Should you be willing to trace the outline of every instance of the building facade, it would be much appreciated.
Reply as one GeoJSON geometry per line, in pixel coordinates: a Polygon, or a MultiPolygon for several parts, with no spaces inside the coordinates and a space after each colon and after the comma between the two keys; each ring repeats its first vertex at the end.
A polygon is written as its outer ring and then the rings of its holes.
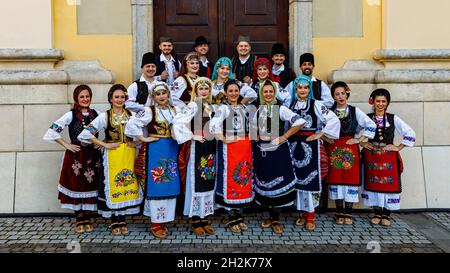
{"type": "Polygon", "coordinates": [[[101,111],[108,107],[106,93],[113,82],[128,85],[139,76],[140,59],[143,53],[156,49],[155,42],[161,36],[174,35],[176,48],[179,53],[188,51],[197,35],[204,35],[212,40],[212,56],[231,55],[238,33],[253,36],[255,52],[262,53],[274,42],[282,41],[289,50],[290,64],[298,73],[299,57],[304,52],[313,52],[316,57],[315,76],[331,83],[338,80],[348,81],[352,90],[350,102],[369,112],[368,97],[373,88],[384,87],[391,91],[393,99],[389,110],[399,115],[414,128],[417,134],[416,146],[402,150],[405,167],[403,179],[402,209],[423,209],[450,208],[450,21],[446,13],[450,8],[449,0],[429,0],[425,6],[421,0],[277,0],[255,1],[203,0],[199,1],[123,0],[17,0],[4,2],[0,11],[0,120],[3,129],[0,145],[0,188],[0,213],[26,213],[61,212],[57,198],[57,185],[63,152],[59,146],[46,143],[41,139],[51,122],[68,110],[72,101],[72,91],[77,84],[86,83],[94,89],[93,107],[101,111]],[[192,29],[191,36],[183,36],[185,28],[192,29]]]}

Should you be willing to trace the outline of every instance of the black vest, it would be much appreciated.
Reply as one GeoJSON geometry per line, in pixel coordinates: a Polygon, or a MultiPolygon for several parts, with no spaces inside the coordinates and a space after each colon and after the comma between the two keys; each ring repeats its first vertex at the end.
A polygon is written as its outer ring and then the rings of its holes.
{"type": "Polygon", "coordinates": [[[135,82],[137,85],[137,90],[138,90],[136,98],[136,102],[144,106],[148,98],[149,94],[148,86],[146,82],[144,81],[136,80],[135,82]]]}
{"type": "MultiPolygon", "coordinates": [[[[77,138],[78,136],[85,128],[88,125],[98,116],[98,113],[94,110],[90,110],[92,111],[90,114],[86,116],[82,116],[83,120],[80,119],[80,117],[77,117],[76,110],[73,109],[71,110],[72,114],[72,120],[70,124],[68,125],[69,131],[69,136],[72,144],[79,145],[80,145],[80,141],[77,138]]],[[[98,137],[98,133],[96,133],[94,137],[98,137]]]]}
{"type": "Polygon", "coordinates": [[[393,144],[395,133],[394,115],[389,113],[386,113],[386,119],[389,124],[389,128],[386,128],[386,122],[384,122],[384,127],[378,127],[378,125],[374,118],[375,114],[371,113],[367,115],[377,124],[377,128],[375,133],[375,137],[368,142],[372,142],[385,143],[386,145],[393,144]]]}
{"type": "Polygon", "coordinates": [[[239,57],[233,57],[232,62],[233,71],[232,72],[236,74],[236,79],[237,79],[242,82],[244,81],[245,76],[249,76],[251,79],[253,75],[253,67],[254,63],[257,58],[257,56],[251,54],[249,58],[246,62],[245,64],[242,64],[239,59],[239,57]]]}
{"type": "Polygon", "coordinates": [[[322,95],[322,89],[321,85],[322,81],[317,79],[317,80],[312,82],[313,90],[313,95],[316,100],[323,100],[321,99],[322,95]]]}
{"type": "Polygon", "coordinates": [[[308,99],[307,104],[305,109],[294,109],[295,104],[297,103],[297,99],[295,99],[289,108],[294,112],[300,115],[301,119],[302,117],[306,122],[305,126],[300,130],[305,131],[316,131],[318,126],[318,121],[317,123],[318,118],[316,114],[314,109],[315,107],[315,100],[311,99],[308,99]]]}
{"type": "Polygon", "coordinates": [[[241,104],[239,109],[234,109],[232,106],[228,106],[230,110],[230,114],[223,122],[223,136],[229,136],[233,135],[236,136],[244,136],[242,135],[248,136],[250,129],[249,125],[250,119],[250,114],[247,110],[247,107],[241,104]]]}
{"type": "Polygon", "coordinates": [[[202,62],[200,62],[199,75],[200,77],[204,77],[211,78],[214,68],[214,62],[213,64],[210,60],[207,65],[207,67],[203,66],[202,62]]]}
{"type": "MultiPolygon", "coordinates": [[[[340,120],[341,125],[340,134],[341,137],[346,136],[354,136],[356,132],[358,126],[358,122],[356,116],[356,108],[353,106],[348,105],[349,112],[348,116],[341,119],[340,120]]],[[[334,104],[331,109],[334,112],[336,109],[336,104],[334,104]]]]}
{"type": "MultiPolygon", "coordinates": [[[[107,127],[105,131],[105,142],[109,143],[113,142],[117,142],[116,143],[122,139],[123,143],[132,141],[132,138],[126,136],[124,133],[125,130],[121,131],[119,126],[114,126],[110,121],[110,117],[112,114],[113,109],[111,109],[107,111],[106,110],[107,127]]],[[[130,118],[131,118],[132,115],[130,111],[126,109],[124,109],[130,118]]]]}
{"type": "Polygon", "coordinates": [[[274,75],[275,79],[279,79],[279,81],[277,81],[283,89],[284,88],[291,82],[295,80],[296,76],[295,72],[290,69],[285,65],[285,70],[283,71],[277,76],[274,75]]]}
{"type": "MultiPolygon", "coordinates": [[[[165,62],[163,61],[161,62],[159,57],[157,57],[156,60],[157,67],[157,71],[155,75],[158,76],[162,74],[162,72],[166,70],[165,66],[165,62]]],[[[176,71],[180,71],[180,68],[178,60],[174,57],[174,61],[172,61],[175,67],[175,69],[176,71]]]]}

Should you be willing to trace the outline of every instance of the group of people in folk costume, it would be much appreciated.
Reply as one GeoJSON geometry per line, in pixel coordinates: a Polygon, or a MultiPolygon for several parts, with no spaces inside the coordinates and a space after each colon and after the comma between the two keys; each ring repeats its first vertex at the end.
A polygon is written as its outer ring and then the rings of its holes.
{"type": "Polygon", "coordinates": [[[181,63],[172,55],[173,43],[170,38],[161,38],[159,48],[162,54],[145,53],[142,59],[142,76],[127,89],[121,84],[114,84],[108,92],[109,110],[101,114],[91,108],[92,91],[88,85],[77,86],[73,92],[74,108],[51,125],[44,137],[46,141],[58,143],[66,149],[58,189],[62,207],[76,211],[76,233],[92,232],[94,228],[92,219],[96,213],[111,220],[110,228],[113,235],[124,235],[129,233],[125,216],[141,214],[150,217],[151,232],[156,238],[164,239],[170,234],[166,224],[175,220],[177,207],[182,206],[184,215],[190,219],[192,231],[199,236],[215,233],[215,229],[208,217],[221,207],[228,212],[227,227],[236,234],[248,229],[243,209],[256,204],[269,213],[269,217],[261,222],[262,228],[271,228],[275,234],[283,234],[283,225],[280,221],[280,210],[284,207],[295,207],[300,214],[294,224],[311,231],[315,229],[315,211],[324,192],[336,203],[336,224],[352,224],[352,206],[359,201],[360,185],[363,204],[375,208],[371,224],[391,225],[390,211],[400,209],[401,177],[403,166],[399,151],[406,146],[414,146],[415,131],[396,115],[387,112],[391,97],[386,89],[377,89],[372,92],[369,102],[373,107],[373,112],[367,115],[358,108],[348,104],[350,89],[345,82],[336,82],[330,88],[312,75],[315,64],[313,55],[307,52],[300,57],[300,69],[303,75],[296,76],[286,63],[286,52],[281,44],[274,44],[272,51],[272,61],[252,55],[249,37],[239,37],[237,48],[238,55],[232,59],[223,56],[214,64],[206,58],[209,42],[202,36],[196,39],[193,52],[187,54],[181,63]],[[396,130],[403,140],[399,146],[393,145],[396,130]],[[70,142],[63,139],[61,133],[68,125],[70,142]]]}

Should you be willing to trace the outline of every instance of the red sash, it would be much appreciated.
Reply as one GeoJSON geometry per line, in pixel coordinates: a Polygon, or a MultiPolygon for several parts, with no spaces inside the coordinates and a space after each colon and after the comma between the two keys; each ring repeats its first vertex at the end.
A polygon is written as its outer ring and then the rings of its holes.
{"type": "Polygon", "coordinates": [[[364,177],[365,181],[364,186],[366,190],[375,192],[388,193],[401,193],[400,173],[403,171],[403,166],[401,157],[398,152],[386,151],[382,148],[377,147],[372,150],[363,149],[364,163],[364,177]]]}
{"type": "Polygon", "coordinates": [[[340,185],[359,186],[361,183],[359,165],[360,167],[359,150],[358,145],[347,145],[346,142],[353,137],[347,136],[334,141],[334,143],[327,145],[327,151],[330,162],[330,169],[327,178],[327,184],[332,185],[340,185]]]}
{"type": "Polygon", "coordinates": [[[245,139],[227,145],[227,172],[226,199],[230,201],[236,201],[249,199],[253,197],[252,168],[252,154],[251,143],[249,139],[245,139]]]}

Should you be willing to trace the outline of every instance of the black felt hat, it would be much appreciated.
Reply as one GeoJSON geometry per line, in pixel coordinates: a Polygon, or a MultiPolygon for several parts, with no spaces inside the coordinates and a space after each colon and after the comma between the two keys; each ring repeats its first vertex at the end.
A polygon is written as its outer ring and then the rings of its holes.
{"type": "Polygon", "coordinates": [[[210,44],[204,36],[200,36],[196,38],[195,41],[194,48],[200,45],[204,44],[208,44],[208,45],[210,44]]]}
{"type": "Polygon", "coordinates": [[[157,64],[156,61],[155,54],[151,52],[148,52],[143,55],[142,60],[141,68],[148,64],[157,64]]]}
{"type": "Polygon", "coordinates": [[[310,62],[313,66],[315,65],[314,60],[314,55],[310,53],[305,53],[300,56],[300,65],[301,65],[305,62],[310,62]]]}
{"type": "Polygon", "coordinates": [[[286,56],[286,52],[284,47],[283,44],[279,43],[275,43],[272,47],[271,57],[272,55],[272,57],[277,54],[282,54],[286,56]]]}

